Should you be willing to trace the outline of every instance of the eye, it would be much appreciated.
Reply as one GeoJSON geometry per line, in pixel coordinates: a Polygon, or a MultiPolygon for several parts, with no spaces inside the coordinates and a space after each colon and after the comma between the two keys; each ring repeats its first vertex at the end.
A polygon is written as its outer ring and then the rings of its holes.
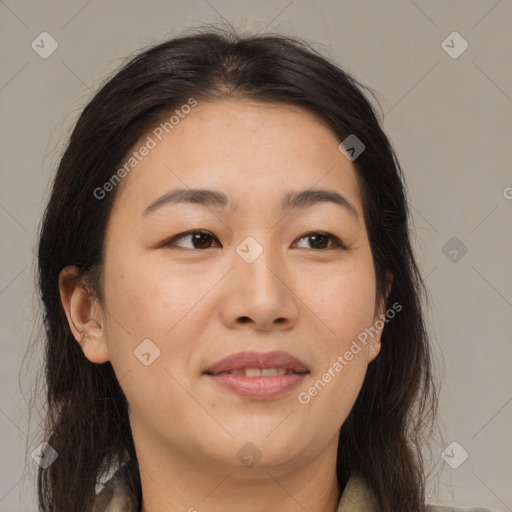
{"type": "Polygon", "coordinates": [[[208,232],[202,231],[191,231],[177,235],[161,245],[166,246],[177,245],[173,243],[173,242],[187,238],[191,239],[192,247],[184,247],[187,249],[193,249],[200,248],[207,249],[211,247],[208,244],[208,239],[216,238],[208,232]]]}
{"type": "Polygon", "coordinates": [[[321,250],[330,250],[327,248],[318,246],[324,245],[324,242],[332,241],[332,245],[329,249],[337,249],[335,248],[344,249],[348,248],[343,244],[339,238],[329,233],[323,232],[314,232],[303,235],[299,240],[305,239],[309,239],[313,240],[313,248],[321,250]]]}
{"type": "MultiPolygon", "coordinates": [[[[190,231],[175,236],[161,245],[164,247],[166,246],[179,245],[174,242],[188,238],[191,242],[192,245],[184,248],[189,249],[205,249],[212,248],[210,241],[214,239],[218,241],[215,236],[208,232],[204,231],[190,231]]],[[[347,249],[347,247],[343,244],[339,238],[329,233],[323,232],[312,232],[302,236],[299,240],[305,239],[309,239],[313,240],[312,244],[314,249],[320,250],[341,249],[347,249]],[[322,247],[325,243],[331,241],[331,247],[322,247]]]]}

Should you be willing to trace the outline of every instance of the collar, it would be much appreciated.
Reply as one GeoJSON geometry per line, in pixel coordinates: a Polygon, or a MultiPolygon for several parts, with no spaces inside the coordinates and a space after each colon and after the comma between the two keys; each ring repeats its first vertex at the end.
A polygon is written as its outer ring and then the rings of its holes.
{"type": "MultiPolygon", "coordinates": [[[[125,464],[115,472],[113,476],[108,480],[103,488],[96,496],[95,506],[94,510],[100,510],[104,512],[138,512],[137,505],[130,497],[128,490],[127,480],[130,476],[129,465],[125,464]]],[[[336,512],[377,512],[377,505],[370,491],[362,477],[356,473],[352,473],[344,490],[336,512]]]]}

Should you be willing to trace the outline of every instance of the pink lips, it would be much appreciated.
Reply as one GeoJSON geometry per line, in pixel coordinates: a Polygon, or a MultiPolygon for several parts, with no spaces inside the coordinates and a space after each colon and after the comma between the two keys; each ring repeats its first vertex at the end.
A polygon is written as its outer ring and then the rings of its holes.
{"type": "Polygon", "coordinates": [[[309,374],[309,370],[303,362],[285,352],[274,351],[265,353],[257,352],[243,352],[235,354],[218,362],[204,370],[204,375],[220,386],[241,396],[257,399],[274,398],[294,388],[309,374]],[[244,375],[235,375],[222,372],[227,372],[246,369],[247,368],[255,368],[259,369],[272,368],[286,368],[285,375],[271,376],[260,376],[248,377],[244,375]]]}
{"type": "Polygon", "coordinates": [[[261,369],[265,368],[284,367],[298,373],[303,373],[308,372],[308,368],[298,359],[285,352],[278,351],[264,353],[260,352],[241,352],[228,357],[219,361],[212,366],[205,369],[204,373],[218,374],[222,372],[247,368],[257,368],[261,369]]]}

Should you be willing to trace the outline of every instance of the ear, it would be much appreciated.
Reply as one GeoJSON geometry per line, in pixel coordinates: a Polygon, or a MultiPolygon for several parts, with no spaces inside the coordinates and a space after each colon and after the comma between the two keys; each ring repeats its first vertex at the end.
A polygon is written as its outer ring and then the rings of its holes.
{"type": "Polygon", "coordinates": [[[382,332],[386,323],[386,313],[385,308],[388,296],[391,290],[393,279],[393,275],[388,271],[386,274],[386,280],[382,299],[376,307],[375,310],[373,322],[371,330],[372,335],[370,338],[368,356],[368,364],[375,359],[379,353],[381,348],[381,338],[382,332]]]}
{"type": "Polygon", "coordinates": [[[109,360],[109,355],[105,339],[105,328],[101,308],[98,300],[78,278],[78,270],[76,266],[67,266],[59,273],[59,287],[61,300],[72,334],[79,343],[86,358],[93,363],[103,363],[109,360]]]}

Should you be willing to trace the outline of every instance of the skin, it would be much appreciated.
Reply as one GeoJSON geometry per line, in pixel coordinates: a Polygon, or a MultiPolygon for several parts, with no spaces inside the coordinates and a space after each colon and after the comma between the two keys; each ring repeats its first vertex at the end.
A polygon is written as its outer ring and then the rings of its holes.
{"type": "Polygon", "coordinates": [[[59,282],[63,306],[73,333],[88,360],[95,363],[110,361],[129,403],[131,424],[141,476],[144,512],[270,510],[335,512],[340,496],[335,469],[339,431],[358,396],[368,364],[380,353],[380,330],[325,388],[305,406],[298,401],[297,394],[311,387],[364,330],[374,324],[384,310],[376,305],[376,283],[355,167],[338,149],[339,139],[318,117],[297,107],[233,100],[199,103],[119,184],[105,239],[104,303],[95,300],[75,281],[73,266],[62,270],[59,282]],[[246,399],[212,384],[202,373],[205,367],[242,350],[284,350],[306,363],[310,373],[299,388],[271,400],[246,399]],[[238,206],[237,211],[191,204],[166,205],[143,218],[145,207],[174,187],[215,189],[226,193],[238,206]],[[332,189],[347,198],[358,211],[359,222],[345,209],[327,202],[287,212],[280,211],[280,200],[289,190],[332,189]],[[250,235],[264,248],[261,256],[248,264],[235,250],[250,235]],[[160,356],[146,367],[133,352],[147,337],[160,349],[160,356]],[[253,467],[246,467],[236,455],[250,441],[263,455],[253,467]],[[164,248],[158,244],[188,230],[206,230],[213,236],[200,243],[187,236],[164,248]],[[308,235],[322,230],[339,238],[349,249],[337,249],[334,240],[324,240],[318,248],[308,235]]]}

